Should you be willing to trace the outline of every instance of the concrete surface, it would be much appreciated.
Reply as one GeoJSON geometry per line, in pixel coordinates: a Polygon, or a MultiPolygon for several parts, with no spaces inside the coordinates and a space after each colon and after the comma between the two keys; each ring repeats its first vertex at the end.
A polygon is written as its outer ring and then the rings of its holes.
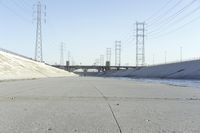
{"type": "Polygon", "coordinates": [[[0,81],[2,80],[6,80],[25,79],[41,78],[54,77],[61,77],[74,76],[78,76],[73,73],[68,72],[63,70],[52,67],[43,63],[38,62],[19,56],[1,51],[1,48],[0,51],[0,81]]]}
{"type": "Polygon", "coordinates": [[[98,76],[111,77],[124,77],[143,78],[153,78],[172,79],[200,79],[200,60],[191,60],[193,61],[188,61],[173,63],[158,65],[145,67],[140,69],[134,69],[115,71],[110,71],[97,74],[98,76]]]}
{"type": "Polygon", "coordinates": [[[200,129],[200,89],[165,85],[164,84],[144,83],[135,81],[114,79],[74,77],[67,77],[65,78],[52,78],[22,81],[2,82],[0,84],[0,133],[81,133],[160,133],[199,133],[200,129]]]}

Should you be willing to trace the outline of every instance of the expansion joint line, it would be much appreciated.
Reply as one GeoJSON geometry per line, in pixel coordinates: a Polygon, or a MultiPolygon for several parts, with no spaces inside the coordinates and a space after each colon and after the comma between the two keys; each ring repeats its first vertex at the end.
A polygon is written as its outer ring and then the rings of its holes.
{"type": "Polygon", "coordinates": [[[93,85],[96,90],[100,93],[106,102],[109,108],[116,123],[119,130],[119,133],[122,133],[122,131],[118,121],[117,120],[117,119],[111,106],[107,99],[107,98],[97,87],[93,85]]]}

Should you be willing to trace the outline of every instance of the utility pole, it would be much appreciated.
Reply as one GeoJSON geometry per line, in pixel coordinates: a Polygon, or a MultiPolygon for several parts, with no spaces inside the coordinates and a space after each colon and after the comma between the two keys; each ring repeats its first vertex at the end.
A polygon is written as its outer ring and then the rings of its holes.
{"type": "Polygon", "coordinates": [[[71,55],[69,50],[68,52],[68,60],[70,63],[71,59],[71,55]]]}
{"type": "Polygon", "coordinates": [[[100,55],[100,66],[104,66],[104,55],[100,55]]]}
{"type": "Polygon", "coordinates": [[[64,65],[64,43],[62,41],[60,48],[60,65],[64,65]]]}
{"type": "MultiPolygon", "coordinates": [[[[43,14],[42,16],[43,12],[43,9],[40,1],[38,1],[37,6],[37,23],[36,36],[35,51],[35,60],[41,62],[43,62],[43,56],[42,41],[42,24],[43,14]]],[[[45,5],[44,12],[44,18],[46,15],[46,7],[45,5]]],[[[46,20],[45,21],[46,23],[46,20]]]]}
{"type": "Polygon", "coordinates": [[[71,56],[70,58],[70,51],[68,51],[68,58],[66,62],[66,65],[67,71],[71,71],[70,68],[71,63],[70,60],[71,56]]]}
{"type": "Polygon", "coordinates": [[[182,62],[182,47],[180,47],[180,62],[182,62]]]}
{"type": "Polygon", "coordinates": [[[155,63],[155,55],[153,53],[153,66],[155,63]]]}
{"type": "Polygon", "coordinates": [[[120,66],[121,64],[121,41],[115,41],[115,66],[120,66]]]}
{"type": "Polygon", "coordinates": [[[111,48],[107,48],[106,51],[106,59],[107,57],[106,62],[106,69],[107,71],[110,70],[111,62],[111,48]]]}
{"type": "Polygon", "coordinates": [[[71,55],[71,64],[74,65],[76,64],[74,59],[71,55]]]}
{"type": "Polygon", "coordinates": [[[137,67],[142,66],[146,65],[145,64],[145,22],[136,22],[136,65],[137,67]]]}

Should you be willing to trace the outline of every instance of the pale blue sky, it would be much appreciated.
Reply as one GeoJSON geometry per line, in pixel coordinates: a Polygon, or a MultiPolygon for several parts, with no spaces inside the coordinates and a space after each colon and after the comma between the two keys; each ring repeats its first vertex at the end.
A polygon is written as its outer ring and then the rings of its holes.
{"type": "MultiPolygon", "coordinates": [[[[193,4],[189,4],[192,0],[172,0],[167,4],[167,0],[42,0],[47,6],[47,24],[43,24],[43,46],[44,60],[49,63],[54,64],[55,62],[60,63],[60,42],[65,42],[66,44],[65,58],[67,59],[67,52],[69,49],[76,64],[93,64],[95,60],[101,55],[106,53],[106,48],[112,48],[112,62],[114,65],[114,40],[122,40],[122,65],[126,64],[135,65],[135,41],[130,39],[133,38],[135,25],[133,24],[137,21],[144,21],[151,16],[153,17],[146,21],[147,36],[145,45],[146,47],[146,64],[153,64],[153,55],[154,57],[154,64],[163,63],[165,58],[165,50],[167,53],[167,61],[176,61],[180,59],[180,47],[183,47],[183,59],[200,58],[199,48],[200,50],[200,9],[198,8],[200,5],[200,1],[196,0],[193,4]],[[196,19],[192,23],[185,26],[175,32],[170,32],[193,20],[196,19]],[[181,12],[179,11],[187,5],[189,6],[186,8],[181,12]],[[155,31],[153,36],[150,31],[155,31]],[[175,16],[174,14],[178,12],[175,16]]],[[[17,52],[30,57],[34,57],[35,37],[35,20],[32,24],[33,5],[38,1],[34,0],[0,0],[0,15],[1,19],[0,30],[0,47],[17,52]]]]}

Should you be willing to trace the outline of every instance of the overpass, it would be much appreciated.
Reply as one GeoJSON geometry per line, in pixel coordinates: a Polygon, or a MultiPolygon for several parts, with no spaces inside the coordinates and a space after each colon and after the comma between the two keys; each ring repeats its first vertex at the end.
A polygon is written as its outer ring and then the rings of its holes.
{"type": "Polygon", "coordinates": [[[66,70],[72,72],[76,70],[81,69],[85,72],[86,72],[90,69],[95,69],[99,71],[97,72],[102,72],[110,70],[117,70],[126,69],[130,69],[139,68],[135,66],[104,66],[88,65],[68,65],[70,66],[66,65],[52,65],[52,66],[57,68],[66,70]]]}

